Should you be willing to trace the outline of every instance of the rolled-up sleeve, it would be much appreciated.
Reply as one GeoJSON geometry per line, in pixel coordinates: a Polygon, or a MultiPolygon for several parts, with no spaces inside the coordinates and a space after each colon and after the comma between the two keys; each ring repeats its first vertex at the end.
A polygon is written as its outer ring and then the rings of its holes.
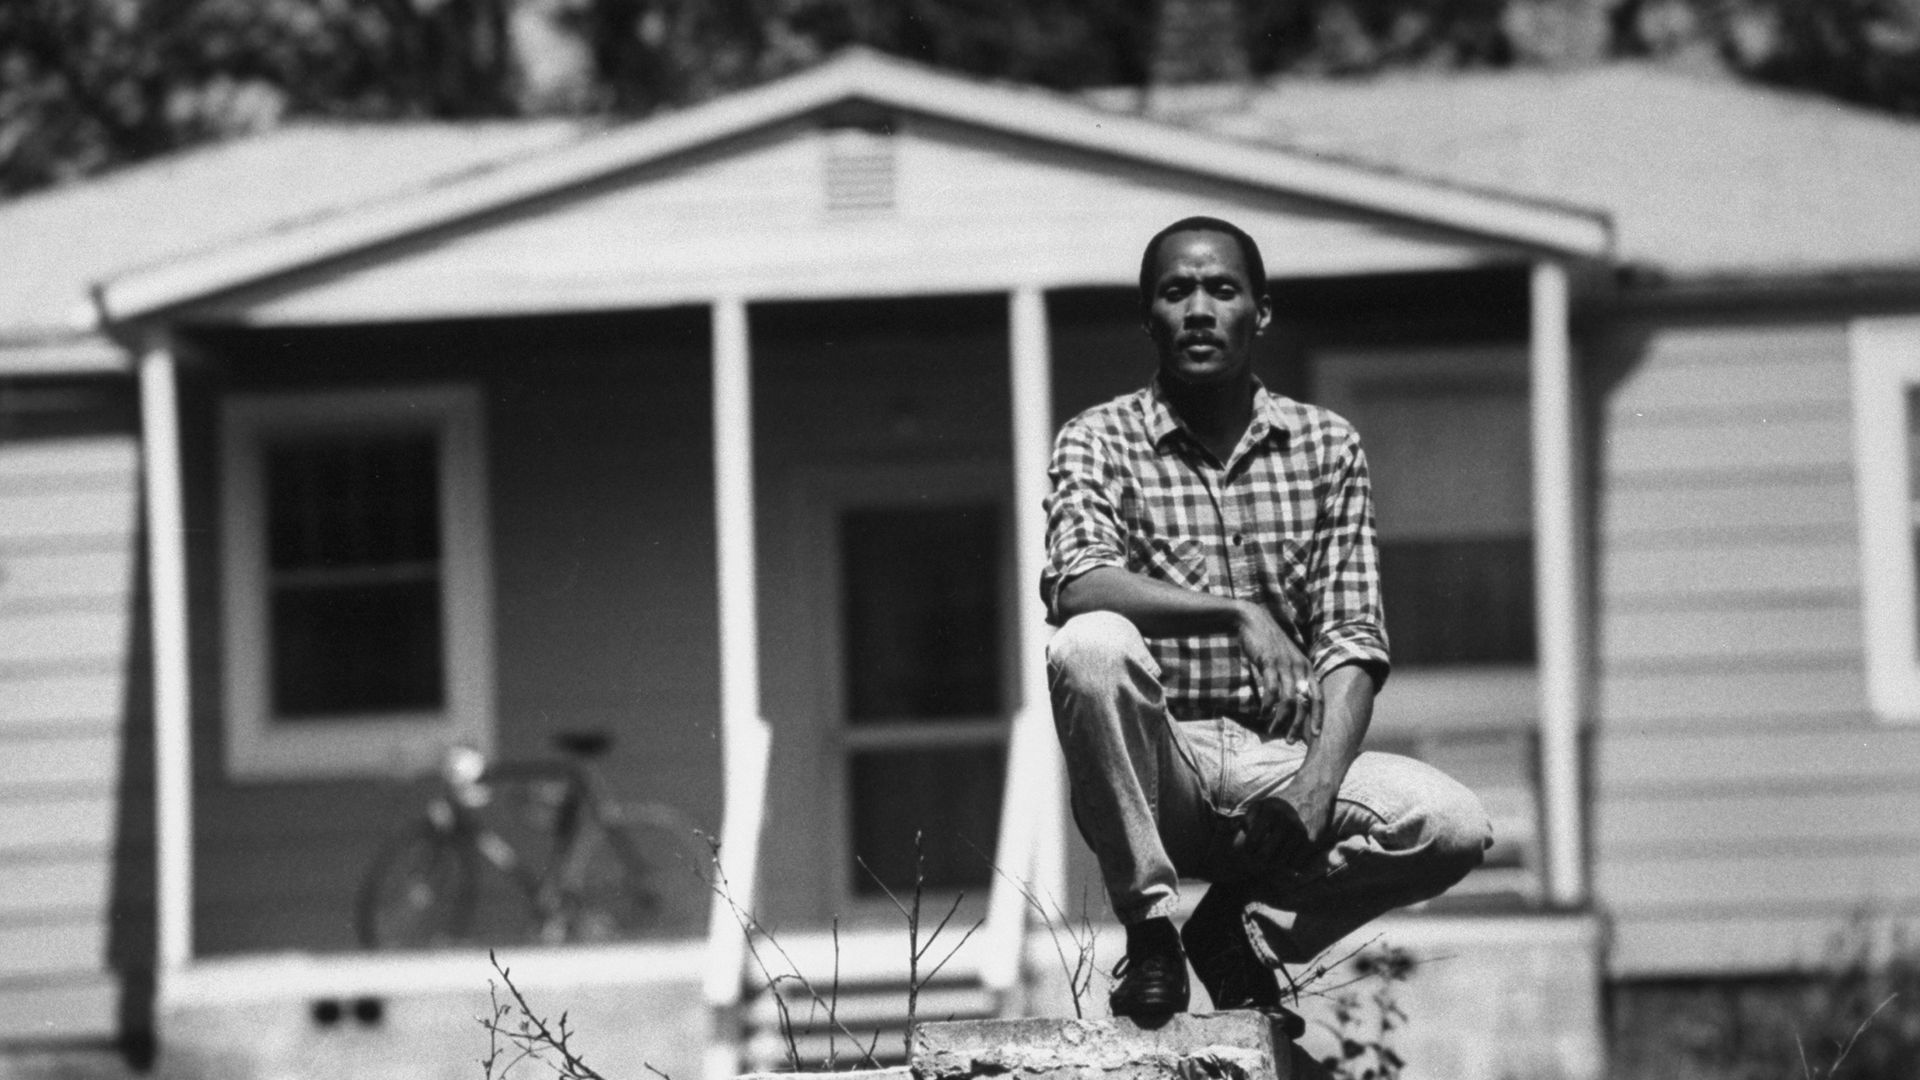
{"type": "Polygon", "coordinates": [[[1056,438],[1049,469],[1051,490],[1045,504],[1047,519],[1047,562],[1041,574],[1040,588],[1051,624],[1060,625],[1059,592],[1069,581],[1099,566],[1126,566],[1124,532],[1117,508],[1115,469],[1104,441],[1084,423],[1069,422],[1056,438]]]}
{"type": "Polygon", "coordinates": [[[1309,567],[1309,586],[1313,603],[1307,638],[1311,642],[1310,659],[1316,677],[1323,679],[1338,666],[1356,663],[1372,673],[1377,683],[1384,683],[1391,667],[1379,583],[1377,543],[1367,462],[1357,436],[1348,429],[1337,451],[1326,497],[1322,502],[1322,521],[1309,567]]]}

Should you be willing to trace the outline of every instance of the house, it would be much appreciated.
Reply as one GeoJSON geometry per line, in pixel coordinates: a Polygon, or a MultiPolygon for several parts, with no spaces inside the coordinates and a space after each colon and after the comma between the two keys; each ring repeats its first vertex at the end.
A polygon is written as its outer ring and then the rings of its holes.
{"type": "MultiPolygon", "coordinates": [[[[908,882],[922,829],[929,904],[952,897],[983,924],[957,965],[956,1010],[1061,1009],[1063,986],[1023,887],[1069,910],[1093,880],[1065,815],[1046,713],[1038,577],[1047,441],[1060,419],[1147,377],[1130,278],[1146,235],[1190,212],[1228,216],[1262,240],[1279,312],[1263,376],[1354,419],[1373,459],[1396,668],[1372,737],[1443,764],[1487,795],[1503,837],[1496,864],[1392,932],[1465,958],[1415,1000],[1456,1027],[1424,1042],[1432,1075],[1598,1075],[1600,985],[1789,971],[1808,965],[1855,906],[1898,921],[1920,910],[1920,655],[1912,467],[1920,421],[1920,125],[1646,67],[1064,96],[976,82],[857,52],[786,80],[642,123],[289,128],[0,206],[0,860],[0,1042],[20,1051],[158,1036],[160,1068],[188,1075],[466,1075],[478,1048],[425,1065],[393,1051],[451,1013],[468,1034],[490,972],[479,952],[363,953],[351,918],[360,870],[423,802],[414,777],[456,742],[526,758],[567,732],[611,735],[604,772],[620,797],[667,802],[716,835],[728,886],[812,973],[898,979],[898,917],[874,881],[908,882]]],[[[518,976],[634,1060],[725,1075],[767,1034],[733,908],[686,877],[697,916],[637,943],[524,952],[518,976]]]]}

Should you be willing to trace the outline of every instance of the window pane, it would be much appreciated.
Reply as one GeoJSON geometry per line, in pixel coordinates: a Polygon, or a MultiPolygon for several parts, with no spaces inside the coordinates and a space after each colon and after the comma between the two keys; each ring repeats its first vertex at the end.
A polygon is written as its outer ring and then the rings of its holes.
{"type": "Polygon", "coordinates": [[[1432,372],[1419,380],[1377,380],[1355,385],[1351,416],[1367,449],[1380,532],[1382,590],[1395,665],[1526,664],[1535,660],[1528,401],[1524,381],[1497,376],[1445,378],[1432,372]]]}
{"type": "MultiPolygon", "coordinates": [[[[851,760],[853,851],[896,895],[914,887],[914,833],[921,832],[926,886],[941,889],[984,889],[990,884],[1004,777],[1004,747],[992,746],[931,750],[857,751],[851,760]]],[[[857,862],[849,867],[854,893],[877,896],[881,890],[857,862]]]]}
{"type": "Polygon", "coordinates": [[[1532,663],[1536,657],[1532,548],[1531,539],[1483,539],[1382,542],[1380,552],[1382,590],[1393,658],[1396,665],[1497,663],[1532,663]]]}
{"type": "Polygon", "coordinates": [[[280,586],[273,591],[270,610],[273,709],[277,719],[309,720],[360,713],[437,709],[444,706],[440,583],[436,580],[351,585],[280,586]]]}
{"type": "Polygon", "coordinates": [[[844,642],[848,717],[851,722],[991,715],[1001,711],[1000,525],[998,509],[991,504],[969,507],[860,509],[842,516],[844,642]]]}
{"type": "Polygon", "coordinates": [[[275,440],[265,449],[270,565],[276,570],[437,560],[439,553],[438,487],[436,437],[429,431],[275,440]]]}

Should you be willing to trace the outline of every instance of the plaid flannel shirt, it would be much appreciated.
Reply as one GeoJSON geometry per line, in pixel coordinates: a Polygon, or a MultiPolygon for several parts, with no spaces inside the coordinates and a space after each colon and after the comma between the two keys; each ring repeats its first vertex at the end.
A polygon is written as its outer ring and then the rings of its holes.
{"type": "MultiPolygon", "coordinates": [[[[1050,467],[1052,491],[1046,502],[1048,561],[1040,582],[1052,623],[1061,622],[1057,601],[1063,584],[1096,567],[1116,566],[1188,589],[1252,601],[1268,609],[1322,679],[1337,666],[1357,662],[1384,679],[1389,665],[1378,580],[1375,530],[1366,460],[1354,430],[1337,414],[1256,388],[1253,422],[1224,466],[1183,427],[1164,399],[1156,382],[1087,411],[1065,424],[1056,440],[1050,467]]],[[[1180,720],[1226,717],[1257,723],[1257,687],[1234,634],[1149,639],[1171,714],[1180,720]]]]}

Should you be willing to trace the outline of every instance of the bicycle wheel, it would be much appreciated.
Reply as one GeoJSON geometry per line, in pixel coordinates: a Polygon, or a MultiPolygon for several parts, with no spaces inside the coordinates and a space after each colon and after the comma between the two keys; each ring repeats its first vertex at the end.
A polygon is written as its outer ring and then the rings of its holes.
{"type": "Polygon", "coordinates": [[[395,838],[378,854],[361,882],[356,907],[357,932],[363,946],[372,949],[423,948],[456,944],[468,939],[476,901],[476,852],[456,835],[432,829],[423,829],[412,834],[395,838]]]}
{"type": "Polygon", "coordinates": [[[673,823],[641,819],[606,824],[582,868],[577,884],[566,896],[566,939],[575,942],[606,942],[653,936],[684,936],[698,933],[706,910],[707,888],[702,872],[709,856],[690,828],[673,823]]]}

